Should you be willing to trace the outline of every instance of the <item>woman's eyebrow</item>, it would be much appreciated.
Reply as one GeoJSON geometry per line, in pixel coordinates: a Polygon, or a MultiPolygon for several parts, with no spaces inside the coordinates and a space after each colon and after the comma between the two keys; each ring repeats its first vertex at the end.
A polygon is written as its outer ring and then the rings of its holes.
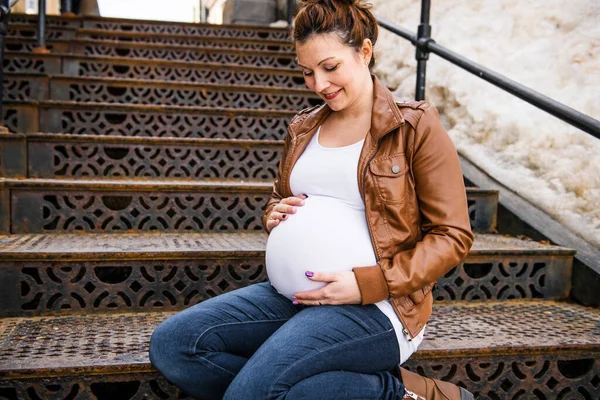
{"type": "MultiPolygon", "coordinates": [[[[324,59],[320,61],[317,65],[319,65],[328,60],[335,58],[334,56],[330,57],[324,59]]],[[[310,68],[306,67],[299,63],[297,58],[296,57],[296,61],[299,66],[305,68],[309,69],[310,68]]]]}

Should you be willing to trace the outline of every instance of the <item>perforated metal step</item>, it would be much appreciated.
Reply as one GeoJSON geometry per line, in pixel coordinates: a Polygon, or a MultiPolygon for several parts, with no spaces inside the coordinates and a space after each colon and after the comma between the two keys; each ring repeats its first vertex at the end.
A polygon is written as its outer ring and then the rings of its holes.
{"type": "MultiPolygon", "coordinates": [[[[179,310],[213,296],[267,279],[264,261],[266,233],[252,233],[214,234],[204,233],[168,234],[162,233],[134,234],[65,234],[0,236],[0,301],[3,305],[0,316],[28,316],[63,313],[90,313],[122,311],[168,311],[179,310]]],[[[481,302],[510,299],[565,299],[570,289],[573,252],[568,249],[496,235],[477,234],[475,243],[466,260],[438,280],[432,296],[439,302],[451,302],[462,300],[481,302]]]]}
{"type": "Polygon", "coordinates": [[[6,100],[49,100],[125,104],[145,104],[187,107],[206,107],[269,110],[288,110],[297,111],[323,103],[322,99],[309,89],[278,88],[265,86],[204,84],[189,82],[174,82],[153,80],[129,79],[106,77],[89,77],[58,75],[47,75],[31,73],[18,73],[6,72],[4,76],[4,95],[6,100]]]}
{"type": "MultiPolygon", "coordinates": [[[[408,363],[409,368],[424,371],[429,375],[464,384],[480,398],[500,399],[513,398],[522,390],[541,393],[537,398],[550,399],[562,392],[578,393],[583,399],[597,399],[600,367],[600,311],[572,304],[540,301],[467,304],[435,305],[433,316],[427,328],[424,342],[408,363]]],[[[149,374],[146,378],[154,378],[147,354],[149,337],[155,326],[170,313],[139,313],[32,318],[9,318],[0,320],[0,378],[13,380],[8,382],[0,381],[0,385],[27,385],[27,379],[46,378],[46,385],[63,376],[95,375],[97,381],[103,381],[107,375],[149,374]]]]}
{"type": "MultiPolygon", "coordinates": [[[[78,179],[6,179],[0,182],[0,195],[10,198],[10,202],[0,203],[0,210],[6,218],[0,221],[0,233],[54,233],[80,231],[93,232],[127,231],[131,232],[156,230],[168,232],[262,230],[262,212],[271,194],[272,184],[268,182],[245,181],[197,181],[192,179],[180,180],[98,180],[82,178],[78,179]]],[[[493,232],[495,225],[495,215],[497,204],[497,192],[468,188],[467,193],[471,223],[476,231],[493,232]]],[[[227,164],[226,160],[221,160],[223,169],[227,164]]]]}
{"type": "Polygon", "coordinates": [[[24,72],[54,74],[68,74],[76,76],[100,76],[152,80],[181,81],[205,83],[255,85],[275,87],[302,88],[306,87],[301,71],[287,68],[274,68],[236,65],[232,64],[181,61],[171,60],[117,57],[90,56],[67,54],[39,54],[27,52],[17,52],[6,51],[5,56],[4,72],[24,72]]]}

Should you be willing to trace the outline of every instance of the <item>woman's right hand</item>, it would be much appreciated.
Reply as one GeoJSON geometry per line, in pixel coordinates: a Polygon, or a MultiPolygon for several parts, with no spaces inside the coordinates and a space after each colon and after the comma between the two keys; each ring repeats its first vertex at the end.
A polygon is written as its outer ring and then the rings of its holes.
{"type": "Polygon", "coordinates": [[[302,195],[298,197],[291,197],[283,198],[279,203],[275,205],[269,214],[267,220],[266,227],[269,233],[274,227],[279,225],[281,222],[286,220],[289,216],[289,214],[293,214],[297,212],[297,207],[300,207],[304,205],[304,201],[307,197],[306,195],[302,195]]]}

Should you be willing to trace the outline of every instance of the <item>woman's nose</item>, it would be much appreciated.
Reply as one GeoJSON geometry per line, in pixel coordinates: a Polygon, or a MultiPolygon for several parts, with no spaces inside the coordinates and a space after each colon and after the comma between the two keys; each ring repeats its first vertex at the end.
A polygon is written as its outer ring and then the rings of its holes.
{"type": "Polygon", "coordinates": [[[315,86],[314,90],[318,93],[322,92],[329,86],[329,82],[323,74],[316,74],[315,72],[315,86]]]}

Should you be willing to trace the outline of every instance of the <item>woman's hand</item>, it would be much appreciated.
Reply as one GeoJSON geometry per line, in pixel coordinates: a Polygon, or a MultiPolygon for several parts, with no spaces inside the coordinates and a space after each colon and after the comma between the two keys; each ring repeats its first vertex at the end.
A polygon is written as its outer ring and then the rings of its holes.
{"type": "Polygon", "coordinates": [[[298,197],[290,197],[284,198],[277,204],[273,208],[269,214],[267,219],[266,228],[269,233],[273,228],[277,226],[283,221],[287,219],[289,214],[293,214],[297,212],[297,207],[304,206],[304,201],[307,197],[306,195],[302,195],[298,197]]]}
{"type": "Polygon", "coordinates": [[[362,299],[359,287],[354,272],[350,271],[344,272],[317,272],[313,273],[307,270],[306,275],[309,280],[320,282],[327,282],[327,285],[319,289],[306,292],[301,292],[294,294],[293,298],[295,304],[312,305],[330,305],[353,304],[360,304],[362,299]]]}

